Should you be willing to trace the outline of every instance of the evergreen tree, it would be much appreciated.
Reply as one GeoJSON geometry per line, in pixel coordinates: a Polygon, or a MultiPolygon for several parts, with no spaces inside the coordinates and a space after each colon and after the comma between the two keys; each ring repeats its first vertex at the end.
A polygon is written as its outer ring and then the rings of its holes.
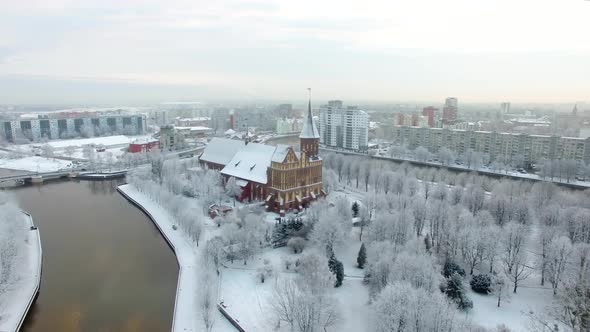
{"type": "Polygon", "coordinates": [[[327,246],[327,254],[329,258],[328,261],[328,265],[330,272],[335,273],[336,266],[338,261],[331,247],[329,246],[327,246]]]}
{"type": "Polygon", "coordinates": [[[335,267],[335,274],[336,276],[335,287],[340,287],[342,284],[344,277],[344,270],[342,262],[336,260],[335,267]]]}
{"type": "Polygon", "coordinates": [[[328,265],[329,271],[333,273],[336,277],[335,283],[334,286],[337,287],[341,286],[344,278],[344,270],[342,262],[341,262],[337,259],[331,246],[327,244],[326,249],[326,253],[329,258],[328,261],[328,265]]]}
{"type": "Polygon", "coordinates": [[[430,253],[431,247],[430,238],[428,234],[427,233],[424,239],[425,244],[425,248],[428,253],[430,253]]]}
{"type": "Polygon", "coordinates": [[[364,243],[362,243],[360,249],[358,253],[357,260],[357,264],[358,268],[363,269],[366,263],[366,249],[364,243]]]}
{"type": "Polygon", "coordinates": [[[467,296],[462,282],[462,278],[459,274],[455,272],[447,281],[446,285],[444,289],[445,294],[451,299],[457,303],[458,308],[464,310],[469,309],[473,307],[473,303],[467,296]]]}
{"type": "Polygon", "coordinates": [[[490,275],[486,274],[478,274],[474,276],[473,276],[471,282],[470,280],[470,285],[473,291],[478,293],[485,294],[489,294],[491,291],[491,287],[492,281],[490,275]]]}
{"type": "Polygon", "coordinates": [[[355,201],[352,206],[353,217],[358,217],[359,211],[359,205],[357,201],[355,201]]]}
{"type": "Polygon", "coordinates": [[[444,264],[443,269],[443,274],[445,278],[449,278],[455,273],[459,274],[461,276],[465,276],[465,270],[451,259],[447,258],[444,264]]]}

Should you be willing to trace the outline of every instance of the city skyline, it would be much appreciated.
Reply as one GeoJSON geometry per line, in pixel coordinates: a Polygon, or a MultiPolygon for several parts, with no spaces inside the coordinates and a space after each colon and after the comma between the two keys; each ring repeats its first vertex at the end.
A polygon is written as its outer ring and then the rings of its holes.
{"type": "Polygon", "coordinates": [[[5,103],[145,103],[178,100],[261,99],[300,100],[306,86],[314,86],[314,100],[334,99],[384,101],[407,100],[442,100],[448,96],[457,96],[464,102],[489,102],[509,100],[513,102],[565,103],[589,100],[587,80],[590,73],[590,44],[582,42],[587,38],[584,20],[590,13],[590,2],[578,0],[559,1],[555,0],[481,3],[455,0],[442,3],[428,0],[412,3],[370,1],[359,5],[330,1],[315,2],[227,1],[206,4],[180,0],[163,3],[156,1],[93,1],[83,2],[60,0],[46,4],[30,1],[4,4],[0,19],[0,83],[3,87],[0,98],[5,103]]]}

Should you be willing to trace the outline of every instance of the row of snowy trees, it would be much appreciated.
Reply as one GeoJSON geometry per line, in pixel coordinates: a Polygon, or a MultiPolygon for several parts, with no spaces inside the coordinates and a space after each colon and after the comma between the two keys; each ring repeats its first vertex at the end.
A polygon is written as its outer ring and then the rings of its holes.
{"type": "MultiPolygon", "coordinates": [[[[478,280],[490,280],[487,292],[493,292],[499,302],[509,291],[516,293],[521,282],[533,274],[539,274],[541,286],[548,280],[554,292],[557,305],[547,315],[567,326],[577,329],[588,324],[589,310],[585,306],[590,300],[584,297],[584,291],[590,291],[588,280],[588,266],[590,238],[590,192],[565,190],[545,182],[533,183],[508,180],[492,180],[472,174],[453,175],[443,170],[412,169],[406,165],[372,161],[361,158],[330,154],[324,156],[326,169],[324,174],[333,174],[332,189],[346,187],[355,191],[357,178],[361,184],[358,188],[363,197],[358,213],[361,227],[360,238],[367,246],[365,278],[371,290],[372,298],[383,300],[392,296],[380,297],[384,289],[389,287],[399,293],[399,283],[409,283],[417,290],[422,289],[437,294],[440,287],[460,307],[469,307],[468,299],[449,291],[449,287],[471,276],[482,275],[478,280]],[[441,280],[440,265],[458,265],[459,276],[448,275],[447,280],[441,280]]],[[[344,224],[348,224],[348,217],[332,215],[325,220],[341,220],[344,224]]],[[[321,217],[311,234],[322,224],[321,217]]],[[[323,209],[328,214],[331,209],[323,209]]]]}
{"type": "MultiPolygon", "coordinates": [[[[524,157],[520,155],[510,159],[507,159],[501,156],[493,160],[487,154],[469,149],[464,153],[459,155],[445,147],[441,148],[438,152],[432,153],[425,148],[420,146],[412,150],[402,145],[396,145],[389,148],[388,155],[393,158],[413,160],[424,162],[432,162],[439,163],[444,166],[454,165],[460,163],[470,169],[477,169],[483,166],[489,166],[490,170],[500,173],[505,173],[517,167],[526,167],[524,157]]],[[[540,175],[545,179],[557,180],[558,179],[569,182],[575,179],[576,175],[585,178],[590,178],[590,164],[568,159],[546,160],[539,162],[537,166],[540,170],[540,175]]]]}
{"type": "Polygon", "coordinates": [[[25,244],[28,229],[27,225],[24,221],[22,212],[19,209],[17,204],[12,197],[5,193],[0,192],[0,320],[3,305],[8,305],[8,303],[2,303],[3,294],[11,287],[16,280],[23,277],[18,275],[18,262],[24,259],[26,242],[25,244]]]}
{"type": "Polygon", "coordinates": [[[183,182],[177,178],[181,176],[174,176],[171,168],[175,169],[178,165],[177,161],[173,159],[168,167],[168,164],[161,184],[149,168],[138,168],[128,174],[127,178],[128,182],[141,192],[159,205],[165,208],[174,218],[175,226],[187,234],[187,236],[195,242],[197,247],[203,230],[204,207],[202,201],[193,199],[182,194],[182,190],[178,188],[177,180],[183,182]]]}

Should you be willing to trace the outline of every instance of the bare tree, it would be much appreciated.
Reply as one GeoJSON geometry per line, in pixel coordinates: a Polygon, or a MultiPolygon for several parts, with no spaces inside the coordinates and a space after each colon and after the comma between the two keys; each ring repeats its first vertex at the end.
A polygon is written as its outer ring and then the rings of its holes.
{"type": "Polygon", "coordinates": [[[296,282],[291,278],[277,278],[273,287],[273,291],[271,299],[269,302],[271,308],[277,320],[277,326],[280,327],[280,322],[286,322],[292,327],[293,327],[295,316],[294,318],[295,307],[296,307],[299,295],[299,291],[296,282]]]}
{"type": "Polygon", "coordinates": [[[497,307],[500,307],[502,300],[506,301],[510,297],[509,286],[509,280],[503,275],[499,274],[492,277],[491,291],[497,300],[497,307]]]}
{"type": "Polygon", "coordinates": [[[201,269],[199,281],[199,295],[198,302],[201,313],[201,317],[206,331],[212,331],[215,321],[215,317],[214,313],[216,302],[215,304],[217,285],[217,277],[212,271],[212,267],[207,264],[205,264],[201,269]]]}
{"type": "Polygon", "coordinates": [[[563,277],[564,272],[572,254],[572,246],[570,241],[567,237],[563,236],[556,239],[549,244],[547,270],[549,279],[552,285],[554,294],[557,294],[557,289],[563,277]]]}

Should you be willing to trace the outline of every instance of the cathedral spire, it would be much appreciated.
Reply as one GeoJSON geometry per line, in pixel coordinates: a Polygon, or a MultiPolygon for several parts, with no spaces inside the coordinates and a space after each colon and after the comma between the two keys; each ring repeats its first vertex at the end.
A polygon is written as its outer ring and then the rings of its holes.
{"type": "Polygon", "coordinates": [[[313,118],[311,106],[311,88],[308,88],[309,93],[308,110],[307,118],[305,120],[305,124],[304,122],[303,128],[299,137],[302,138],[312,138],[316,139],[320,137],[319,132],[317,129],[313,120],[313,118]]]}

